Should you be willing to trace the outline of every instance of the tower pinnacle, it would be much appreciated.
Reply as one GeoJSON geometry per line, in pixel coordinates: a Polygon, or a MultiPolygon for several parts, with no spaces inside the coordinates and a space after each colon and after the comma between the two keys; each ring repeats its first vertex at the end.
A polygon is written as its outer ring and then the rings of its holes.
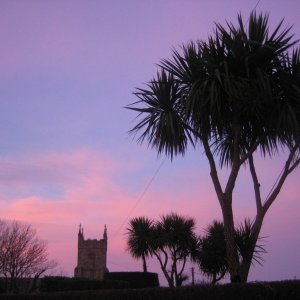
{"type": "Polygon", "coordinates": [[[106,223],[104,227],[103,239],[106,240],[107,240],[107,230],[106,223]]]}

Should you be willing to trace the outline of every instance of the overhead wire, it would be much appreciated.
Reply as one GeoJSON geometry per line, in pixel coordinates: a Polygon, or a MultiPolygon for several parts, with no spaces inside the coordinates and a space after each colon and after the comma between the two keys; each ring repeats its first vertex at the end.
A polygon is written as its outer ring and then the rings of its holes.
{"type": "Polygon", "coordinates": [[[124,220],[121,224],[116,230],[113,235],[112,240],[116,238],[120,231],[128,220],[138,205],[142,200],[159,172],[164,164],[166,160],[167,157],[165,157],[160,164],[156,170],[153,175],[148,182],[143,191],[138,198],[132,207],[127,215],[124,219],[124,220]]]}
{"type": "Polygon", "coordinates": [[[252,10],[253,11],[256,9],[261,0],[258,0],[256,4],[252,10]]]}

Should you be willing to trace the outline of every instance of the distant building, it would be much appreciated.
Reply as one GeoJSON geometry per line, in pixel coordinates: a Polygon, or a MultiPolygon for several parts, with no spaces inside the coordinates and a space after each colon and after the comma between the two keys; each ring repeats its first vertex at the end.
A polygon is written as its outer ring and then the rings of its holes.
{"type": "Polygon", "coordinates": [[[74,277],[78,277],[101,280],[104,279],[104,274],[107,269],[106,265],[107,259],[107,230],[106,225],[104,228],[103,239],[98,240],[96,239],[91,240],[91,239],[84,240],[83,229],[80,224],[78,235],[78,254],[77,265],[74,271],[74,277]]]}

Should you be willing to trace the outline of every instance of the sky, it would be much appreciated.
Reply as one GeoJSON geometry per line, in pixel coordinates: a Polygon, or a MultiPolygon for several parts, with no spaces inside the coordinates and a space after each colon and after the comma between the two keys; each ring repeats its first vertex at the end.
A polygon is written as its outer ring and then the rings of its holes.
{"type": "MultiPolygon", "coordinates": [[[[83,225],[85,238],[101,238],[105,223],[108,229],[108,267],[110,271],[142,271],[142,263],[133,259],[126,250],[126,228],[130,219],[139,216],[145,216],[156,219],[171,212],[194,218],[197,224],[196,234],[203,234],[203,229],[215,219],[221,220],[221,213],[210,178],[208,164],[200,146],[189,149],[184,157],[175,157],[172,162],[163,156],[157,157],[157,152],[146,145],[139,145],[127,132],[134,126],[136,114],[123,108],[138,99],[133,95],[136,87],[143,87],[157,73],[159,60],[171,57],[172,46],[176,48],[192,40],[205,40],[212,33],[216,22],[235,21],[240,11],[247,21],[251,9],[270,14],[270,24],[273,29],[284,17],[284,26],[293,26],[294,37],[300,39],[299,0],[261,0],[236,1],[232,0],[160,0],[147,1],[133,0],[122,1],[32,0],[23,1],[11,0],[1,0],[0,8],[0,219],[15,220],[30,223],[37,231],[37,235],[48,242],[49,257],[58,261],[60,275],[73,276],[77,254],[77,236],[79,224],[83,225]]],[[[300,278],[300,204],[299,167],[289,177],[278,198],[266,216],[261,233],[267,252],[264,256],[263,267],[254,265],[250,270],[249,280],[278,280],[300,278]]],[[[254,193],[248,172],[242,168],[236,186],[233,202],[237,225],[246,217],[253,218],[255,213],[254,193]]],[[[283,165],[286,155],[283,151],[271,161],[256,158],[263,195],[267,194],[283,165]]],[[[149,260],[148,265],[150,271],[158,272],[161,283],[165,283],[163,276],[154,260],[149,260]]],[[[196,267],[196,281],[205,280],[196,267]]],[[[227,174],[225,169],[221,173],[222,179],[227,174]]]]}

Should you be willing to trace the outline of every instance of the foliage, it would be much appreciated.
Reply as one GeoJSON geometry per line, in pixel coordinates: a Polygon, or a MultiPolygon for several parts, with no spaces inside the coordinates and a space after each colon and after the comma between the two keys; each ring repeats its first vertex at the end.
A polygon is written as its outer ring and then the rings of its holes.
{"type": "Polygon", "coordinates": [[[180,286],[187,278],[184,273],[186,262],[191,255],[196,244],[197,239],[194,233],[195,225],[195,221],[190,218],[186,218],[174,213],[172,213],[165,216],[162,216],[160,221],[154,222],[144,217],[136,218],[130,221],[130,226],[127,232],[129,237],[127,241],[128,248],[141,250],[140,252],[136,251],[132,252],[134,257],[140,257],[142,253],[150,255],[158,260],[163,273],[170,287],[175,286],[180,286]],[[136,255],[137,252],[139,256],[136,255]]]}
{"type": "Polygon", "coordinates": [[[12,222],[0,221],[0,274],[5,278],[6,284],[6,290],[13,291],[17,291],[18,288],[17,283],[19,279],[32,277],[34,280],[34,285],[39,277],[46,272],[56,267],[57,263],[48,259],[47,247],[46,243],[38,238],[35,231],[31,226],[15,221],[12,222]]]}
{"type": "Polygon", "coordinates": [[[156,273],[146,272],[148,273],[142,272],[107,272],[109,273],[105,273],[105,280],[115,280],[127,282],[129,283],[129,287],[137,289],[138,288],[146,288],[159,287],[159,283],[158,274],[156,273]]]}
{"type": "MultiPolygon", "coordinates": [[[[251,228],[252,228],[252,224],[250,220],[249,219],[245,219],[244,224],[241,224],[236,230],[235,236],[235,240],[237,247],[239,255],[241,261],[244,260],[251,260],[259,264],[260,265],[262,265],[263,260],[262,258],[262,254],[267,252],[266,251],[263,244],[258,244],[256,240],[253,235],[251,228]],[[254,246],[254,253],[252,250],[254,246]]],[[[263,238],[259,238],[260,241],[263,238]]]]}
{"type": "Polygon", "coordinates": [[[132,256],[137,259],[142,258],[143,262],[143,272],[147,272],[146,258],[148,258],[150,254],[151,250],[149,246],[149,240],[151,237],[152,233],[153,221],[146,217],[138,217],[131,220],[128,227],[126,232],[128,236],[127,243],[127,249],[132,256]]]}
{"type": "Polygon", "coordinates": [[[212,284],[214,284],[220,280],[224,277],[228,270],[228,263],[226,255],[226,246],[225,242],[224,227],[222,222],[214,221],[206,230],[206,234],[204,237],[200,237],[199,242],[199,251],[196,259],[202,272],[209,277],[212,277],[212,284]]]}
{"type": "MultiPolygon", "coordinates": [[[[212,278],[212,284],[214,284],[223,278],[228,271],[228,266],[224,228],[223,222],[215,221],[207,227],[205,236],[199,238],[199,243],[196,255],[194,260],[198,263],[201,270],[205,275],[212,278]]],[[[240,261],[247,259],[250,260],[249,256],[253,255],[253,260],[262,266],[262,254],[267,252],[262,244],[257,244],[255,239],[253,239],[250,220],[246,219],[235,231],[235,243],[237,247],[240,261]],[[252,254],[252,249],[254,246],[254,251],[252,254]]]]}
{"type": "Polygon", "coordinates": [[[141,118],[130,132],[135,134],[139,133],[138,141],[146,142],[157,150],[158,154],[164,153],[172,159],[174,155],[185,154],[189,144],[195,146],[202,145],[210,167],[210,174],[222,211],[228,263],[232,281],[246,281],[251,264],[255,247],[249,248],[249,253],[240,262],[238,250],[235,244],[235,234],[234,219],[232,207],[234,187],[242,164],[249,168],[254,188],[257,214],[251,225],[251,238],[256,244],[266,213],[277,197],[287,177],[300,164],[300,49],[290,50],[295,44],[290,33],[290,28],[282,29],[282,20],[272,33],[268,26],[268,15],[258,14],[254,12],[250,15],[247,29],[241,15],[239,15],[237,25],[227,22],[227,28],[217,23],[214,34],[205,41],[192,42],[182,46],[181,51],[173,50],[172,59],[162,60],[160,64],[161,69],[155,78],[149,82],[146,88],[140,88],[134,93],[139,100],[126,107],[138,113],[141,118]],[[262,198],[259,179],[254,162],[254,154],[259,153],[264,157],[273,157],[278,151],[282,147],[287,153],[287,160],[276,182],[264,200],[262,198]],[[230,171],[223,188],[217,170],[217,160],[220,168],[227,167],[230,171]]]}
{"type": "Polygon", "coordinates": [[[156,223],[154,233],[152,248],[153,255],[158,259],[162,270],[168,282],[169,286],[181,286],[183,282],[188,277],[183,273],[185,268],[186,262],[191,255],[196,243],[196,236],[194,232],[195,228],[195,223],[194,219],[181,216],[173,213],[161,217],[161,220],[156,223]]]}

